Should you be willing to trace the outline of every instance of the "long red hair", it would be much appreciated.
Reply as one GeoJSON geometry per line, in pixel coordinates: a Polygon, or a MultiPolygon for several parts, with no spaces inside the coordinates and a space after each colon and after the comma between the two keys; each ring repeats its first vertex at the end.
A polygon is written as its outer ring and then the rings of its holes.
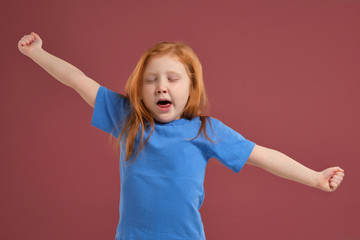
{"type": "Polygon", "coordinates": [[[116,149],[118,153],[121,139],[123,137],[126,154],[125,160],[129,160],[135,153],[134,161],[141,150],[150,138],[155,126],[154,118],[146,108],[140,97],[143,81],[143,76],[145,68],[152,57],[170,54],[177,57],[179,61],[183,63],[191,82],[190,87],[190,92],[188,101],[184,108],[181,118],[192,119],[195,117],[200,117],[201,123],[197,136],[194,139],[198,137],[201,132],[203,132],[207,139],[211,140],[206,133],[206,122],[208,117],[204,116],[204,112],[208,110],[208,102],[203,81],[203,77],[202,66],[194,51],[186,44],[179,42],[160,42],[151,47],[143,54],[129,78],[126,84],[126,93],[125,97],[129,99],[131,108],[122,130],[116,143],[116,149]],[[134,143],[138,133],[140,128],[140,144],[137,150],[134,149],[134,143]],[[143,141],[144,133],[144,129],[151,127],[151,132],[145,141],[143,141]]]}

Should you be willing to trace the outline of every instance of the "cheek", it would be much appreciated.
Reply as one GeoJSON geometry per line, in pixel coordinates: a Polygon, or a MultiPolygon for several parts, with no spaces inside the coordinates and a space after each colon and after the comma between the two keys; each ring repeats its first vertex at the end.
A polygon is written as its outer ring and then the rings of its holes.
{"type": "Polygon", "coordinates": [[[152,104],[153,100],[154,102],[152,91],[152,89],[148,87],[144,87],[142,90],[141,98],[146,107],[149,108],[152,104]]]}
{"type": "Polygon", "coordinates": [[[184,105],[186,105],[186,103],[187,103],[190,96],[190,90],[189,92],[186,88],[186,90],[182,92],[181,96],[181,100],[184,105]]]}
{"type": "Polygon", "coordinates": [[[144,86],[141,91],[141,98],[143,99],[147,99],[149,96],[149,91],[150,93],[149,87],[145,86],[144,86]]]}

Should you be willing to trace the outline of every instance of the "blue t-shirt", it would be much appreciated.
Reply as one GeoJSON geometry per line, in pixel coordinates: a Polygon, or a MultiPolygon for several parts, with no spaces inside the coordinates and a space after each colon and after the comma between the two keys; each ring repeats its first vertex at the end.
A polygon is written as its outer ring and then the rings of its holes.
{"type": "MultiPolygon", "coordinates": [[[[255,144],[218,120],[210,117],[213,132],[208,122],[206,128],[208,136],[216,143],[211,142],[201,133],[195,140],[191,140],[197,135],[201,124],[200,117],[190,120],[182,118],[168,123],[155,122],[155,128],[149,140],[134,162],[130,164],[124,161],[126,154],[124,149],[120,148],[120,174],[121,186],[119,210],[120,216],[116,232],[115,240],[204,240],[205,236],[202,220],[199,210],[203,202],[205,193],[203,186],[206,166],[210,158],[216,158],[227,167],[237,173],[241,170],[248,158],[255,144]]],[[[96,100],[91,124],[96,127],[110,134],[114,127],[118,126],[125,118],[130,109],[129,99],[100,85],[96,100]]],[[[115,130],[112,135],[117,138],[120,134],[121,128],[115,130]]],[[[151,131],[147,130],[144,135],[144,141],[151,131]]]]}

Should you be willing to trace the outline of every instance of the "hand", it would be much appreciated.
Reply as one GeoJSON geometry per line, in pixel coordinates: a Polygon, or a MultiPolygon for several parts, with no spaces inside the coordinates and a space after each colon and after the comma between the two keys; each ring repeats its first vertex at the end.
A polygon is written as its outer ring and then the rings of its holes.
{"type": "Polygon", "coordinates": [[[40,49],[42,46],[42,41],[41,39],[36,33],[32,32],[28,35],[24,35],[18,43],[18,47],[19,49],[24,55],[29,56],[30,56],[30,53],[36,49],[40,49]]]}
{"type": "Polygon", "coordinates": [[[342,181],[345,174],[344,175],[344,170],[339,167],[333,167],[325,169],[321,172],[319,172],[319,176],[317,180],[317,188],[324,191],[328,192],[332,192],[334,191],[338,188],[342,181]]]}

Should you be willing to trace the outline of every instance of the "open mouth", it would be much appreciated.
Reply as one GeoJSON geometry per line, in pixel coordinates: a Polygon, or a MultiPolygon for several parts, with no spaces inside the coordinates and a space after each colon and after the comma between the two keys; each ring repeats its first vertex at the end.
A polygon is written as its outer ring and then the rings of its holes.
{"type": "Polygon", "coordinates": [[[163,111],[166,111],[170,109],[172,102],[167,100],[161,100],[157,102],[158,107],[163,111]]]}

